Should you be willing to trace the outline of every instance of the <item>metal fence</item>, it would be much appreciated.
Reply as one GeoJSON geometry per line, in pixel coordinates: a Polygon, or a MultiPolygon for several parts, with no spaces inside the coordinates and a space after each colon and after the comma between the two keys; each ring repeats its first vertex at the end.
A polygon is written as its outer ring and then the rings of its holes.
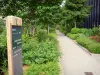
{"type": "Polygon", "coordinates": [[[95,26],[99,26],[100,24],[100,0],[89,0],[88,4],[92,6],[92,8],[91,12],[89,16],[85,22],[83,26],[86,28],[91,28],[95,26]]]}

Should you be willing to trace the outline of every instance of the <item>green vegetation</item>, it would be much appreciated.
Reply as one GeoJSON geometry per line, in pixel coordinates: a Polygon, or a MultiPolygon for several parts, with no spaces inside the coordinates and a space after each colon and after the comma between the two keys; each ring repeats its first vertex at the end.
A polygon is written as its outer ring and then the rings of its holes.
{"type": "MultiPolygon", "coordinates": [[[[45,39],[45,42],[43,39],[42,42],[40,42],[36,39],[38,38],[33,38],[31,39],[25,43],[23,45],[23,63],[26,64],[30,64],[35,63],[40,64],[52,61],[58,61],[58,58],[60,54],[57,48],[57,42],[53,41],[54,40],[49,40],[49,38],[45,39]]],[[[40,39],[42,37],[41,35],[40,39]]]]}
{"type": "Polygon", "coordinates": [[[88,0],[66,0],[64,7],[62,7],[61,11],[60,9],[61,15],[60,13],[59,18],[61,18],[60,23],[60,28],[63,33],[64,31],[64,34],[66,34],[70,32],[71,30],[71,28],[75,27],[75,28],[80,26],[81,28],[82,26],[83,21],[84,23],[85,18],[89,16],[91,8],[91,6],[90,6],[87,4],[86,4],[88,0]]]}
{"type": "MultiPolygon", "coordinates": [[[[57,28],[66,34],[69,33],[69,34],[67,35],[69,36],[73,39],[77,40],[81,35],[82,34],[89,36],[95,34],[100,35],[100,32],[99,34],[97,29],[97,32],[95,28],[94,27],[93,31],[85,29],[81,29],[81,30],[77,28],[72,29],[73,27],[80,26],[81,24],[84,20],[89,14],[91,7],[91,6],[86,5],[86,4],[88,0],[66,0],[65,5],[62,7],[60,7],[62,0],[1,0],[0,3],[0,16],[5,17],[9,15],[13,15],[19,17],[23,19],[23,28],[22,43],[23,43],[22,47],[23,51],[22,55],[23,60],[23,64],[29,66],[30,68],[24,73],[31,75],[58,75],[59,73],[59,67],[57,63],[60,55],[60,53],[58,49],[58,43],[56,39],[55,28],[57,28]],[[70,33],[68,32],[72,32],[70,33]]],[[[1,19],[0,22],[0,74],[3,74],[6,70],[7,72],[7,50],[6,33],[3,21],[1,19]]]]}
{"type": "Polygon", "coordinates": [[[0,20],[0,35],[3,31],[4,29],[3,26],[4,24],[1,18],[0,20]]]}
{"type": "Polygon", "coordinates": [[[95,42],[97,41],[92,40],[85,36],[80,36],[77,40],[78,43],[89,50],[92,54],[93,53],[99,54],[100,52],[100,43],[95,42]]]}
{"type": "Polygon", "coordinates": [[[4,71],[5,73],[7,69],[7,46],[6,35],[6,31],[3,25],[4,25],[1,19],[0,20],[0,75],[2,75],[4,71]]]}
{"type": "MultiPolygon", "coordinates": [[[[55,33],[51,33],[47,34],[48,33],[44,30],[40,30],[35,36],[31,38],[27,41],[28,40],[24,40],[23,47],[23,64],[30,66],[32,66],[27,70],[28,71],[24,73],[26,74],[35,75],[42,75],[43,72],[43,74],[45,73],[47,75],[51,75],[53,74],[58,75],[59,73],[59,69],[60,71],[58,64],[57,65],[58,61],[59,58],[60,54],[60,53],[58,49],[58,43],[57,45],[56,35],[55,33]],[[41,38],[40,36],[41,34],[41,38]]],[[[25,36],[22,37],[26,38],[25,36]]]]}
{"type": "Polygon", "coordinates": [[[30,68],[25,75],[59,75],[60,70],[58,66],[58,63],[53,62],[49,62],[45,64],[32,64],[30,68]]]}
{"type": "MultiPolygon", "coordinates": [[[[22,43],[23,41],[22,48],[22,53],[23,65],[26,65],[30,67],[27,71],[26,73],[26,70],[24,74],[26,75],[30,74],[31,75],[35,74],[33,75],[40,75],[38,74],[43,72],[47,74],[48,75],[49,75],[53,74],[58,75],[60,71],[59,71],[60,69],[58,63],[59,56],[61,55],[58,49],[58,43],[56,39],[56,34],[54,30],[53,29],[49,31],[54,33],[51,33],[47,34],[47,31],[44,29],[40,29],[38,30],[37,30],[35,34],[33,35],[35,36],[31,36],[27,34],[23,34],[22,37],[22,43]],[[40,67],[40,71],[39,69],[40,67]],[[34,65],[36,66],[33,66],[34,65]]],[[[0,74],[6,73],[7,71],[7,47],[6,43],[7,45],[6,38],[6,31],[3,31],[1,35],[0,33],[0,59],[1,57],[0,62],[0,74]]]]}
{"type": "MultiPolygon", "coordinates": [[[[90,36],[94,36],[98,35],[99,36],[99,31],[100,29],[96,27],[97,28],[87,29],[83,28],[85,29],[81,28],[83,29],[79,28],[81,29],[78,28],[73,28],[70,33],[69,33],[66,35],[75,40],[81,45],[86,48],[92,53],[100,54],[100,43],[96,41],[96,39],[94,39],[94,40],[89,38],[90,36]]],[[[100,39],[100,38],[99,38],[99,39],[100,39]]]]}
{"type": "MultiPolygon", "coordinates": [[[[90,9],[91,7],[87,4],[85,3],[89,0],[79,0],[81,1],[75,0],[66,0],[66,5],[65,3],[66,12],[69,14],[65,15],[68,17],[68,20],[72,20],[71,21],[74,25],[76,29],[76,25],[77,25],[81,24],[86,17],[88,17],[88,16],[90,13],[90,9]],[[71,17],[70,18],[70,16],[71,16],[71,17]]],[[[65,11],[64,10],[64,12],[65,12],[65,11]]]]}
{"type": "Polygon", "coordinates": [[[68,36],[72,39],[74,40],[79,39],[77,38],[81,35],[80,34],[76,34],[68,33],[67,36],[68,36]]]}

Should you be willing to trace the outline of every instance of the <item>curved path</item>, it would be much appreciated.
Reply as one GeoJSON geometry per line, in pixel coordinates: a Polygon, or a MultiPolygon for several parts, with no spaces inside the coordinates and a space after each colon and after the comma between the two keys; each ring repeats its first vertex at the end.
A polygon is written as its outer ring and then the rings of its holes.
{"type": "Polygon", "coordinates": [[[63,67],[63,69],[64,75],[100,75],[100,62],[99,62],[84,50],[76,44],[70,39],[62,34],[62,33],[57,30],[56,30],[58,37],[59,44],[62,54],[61,60],[61,64],[63,67]]]}

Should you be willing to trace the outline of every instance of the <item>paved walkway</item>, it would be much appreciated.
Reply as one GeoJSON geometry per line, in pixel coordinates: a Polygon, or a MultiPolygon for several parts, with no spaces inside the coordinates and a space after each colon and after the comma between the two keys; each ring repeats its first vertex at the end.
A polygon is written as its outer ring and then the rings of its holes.
{"type": "Polygon", "coordinates": [[[80,47],[73,42],[72,40],[65,36],[61,33],[58,31],[57,30],[59,44],[62,54],[61,63],[63,67],[63,69],[64,75],[100,75],[100,62],[99,62],[89,54],[80,47]],[[85,72],[90,72],[93,74],[85,74],[85,72]]]}

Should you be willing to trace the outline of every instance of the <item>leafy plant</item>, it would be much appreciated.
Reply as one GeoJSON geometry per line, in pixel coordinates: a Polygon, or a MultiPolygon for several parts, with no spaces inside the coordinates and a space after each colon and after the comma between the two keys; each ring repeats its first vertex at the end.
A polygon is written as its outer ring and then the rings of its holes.
{"type": "Polygon", "coordinates": [[[83,46],[87,48],[87,46],[95,42],[89,39],[89,38],[84,35],[81,35],[77,40],[78,43],[83,46]]]}
{"type": "Polygon", "coordinates": [[[36,35],[37,38],[39,42],[46,41],[46,40],[48,37],[47,31],[45,30],[39,30],[36,35]]]}
{"type": "MultiPolygon", "coordinates": [[[[33,38],[31,38],[25,42],[23,44],[23,64],[27,64],[28,65],[34,63],[39,64],[46,63],[52,61],[58,61],[58,57],[60,56],[60,51],[59,53],[57,45],[56,34],[54,33],[47,34],[46,32],[48,31],[42,30],[41,30],[38,32],[37,33],[33,38]]],[[[25,40],[24,38],[23,40],[25,40]]],[[[25,36],[24,37],[25,39],[25,36]]]]}
{"type": "Polygon", "coordinates": [[[85,34],[86,33],[88,29],[84,28],[81,28],[80,31],[80,33],[85,34]]]}
{"type": "Polygon", "coordinates": [[[57,62],[49,62],[45,64],[32,64],[30,68],[24,75],[59,75],[60,70],[57,62]]]}
{"type": "Polygon", "coordinates": [[[0,36],[0,73],[5,72],[7,68],[7,45],[6,41],[7,43],[6,38],[6,31],[2,32],[2,34],[0,36]]]}
{"type": "Polygon", "coordinates": [[[52,41],[57,44],[57,37],[55,33],[49,33],[48,36],[49,40],[52,41]]]}
{"type": "Polygon", "coordinates": [[[93,29],[92,27],[93,35],[98,35],[99,31],[99,28],[95,27],[93,29]]]}
{"type": "Polygon", "coordinates": [[[74,34],[80,33],[82,31],[78,28],[72,28],[71,33],[74,34]]]}
{"type": "Polygon", "coordinates": [[[4,30],[4,24],[2,19],[0,19],[0,35],[4,30]]]}
{"type": "Polygon", "coordinates": [[[84,34],[87,36],[92,36],[93,34],[93,33],[92,29],[87,29],[86,33],[84,34]]]}
{"type": "Polygon", "coordinates": [[[44,42],[36,43],[36,42],[31,40],[30,44],[29,41],[27,45],[24,46],[28,46],[27,47],[23,49],[23,63],[26,64],[36,63],[41,64],[39,63],[44,63],[52,61],[57,61],[59,56],[60,56],[60,54],[58,50],[57,51],[57,46],[55,42],[54,44],[51,40],[51,42],[48,40],[44,42]]]}
{"type": "Polygon", "coordinates": [[[98,43],[91,43],[93,44],[88,45],[88,50],[93,53],[100,54],[100,44],[98,43]]]}
{"type": "Polygon", "coordinates": [[[80,36],[77,40],[77,42],[81,45],[86,48],[92,53],[100,54],[100,44],[95,41],[92,40],[85,36],[80,36]]]}
{"type": "Polygon", "coordinates": [[[67,36],[68,36],[72,39],[74,40],[78,39],[78,37],[82,34],[74,34],[68,33],[67,36]]]}

